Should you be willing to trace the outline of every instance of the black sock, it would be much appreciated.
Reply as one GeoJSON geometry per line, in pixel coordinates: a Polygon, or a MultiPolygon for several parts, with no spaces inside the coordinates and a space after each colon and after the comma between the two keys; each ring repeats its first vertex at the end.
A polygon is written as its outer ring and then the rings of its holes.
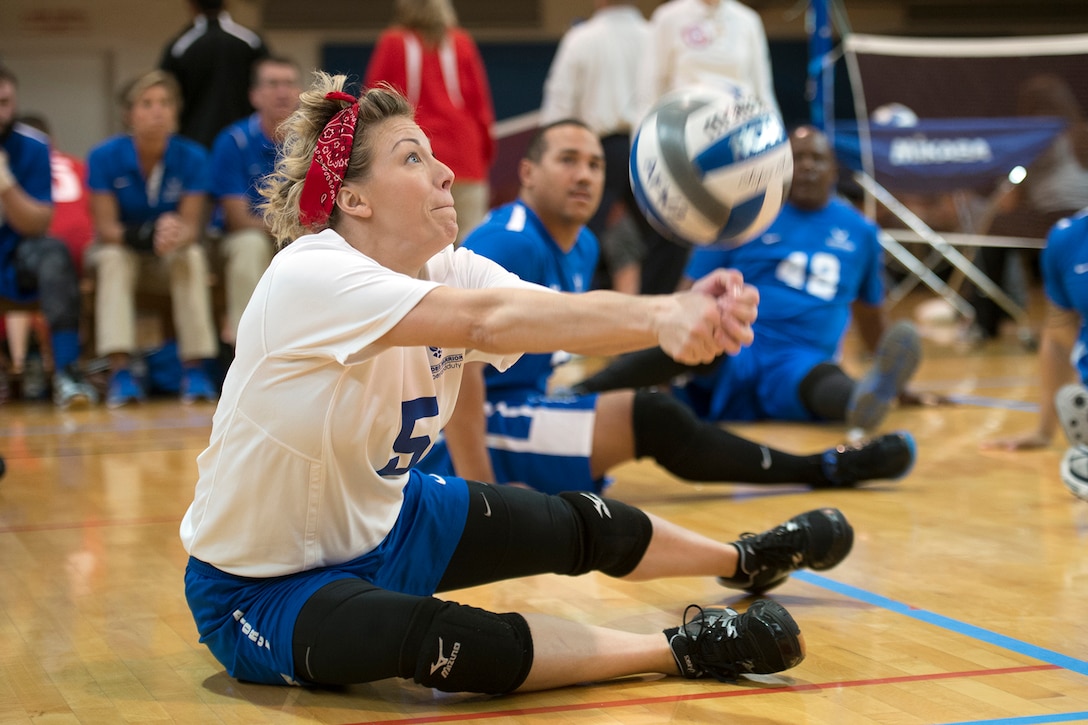
{"type": "Polygon", "coordinates": [[[688,481],[699,482],[777,483],[798,483],[817,484],[826,482],[821,463],[821,455],[794,455],[747,440],[715,425],[698,419],[692,411],[669,394],[640,391],[636,393],[633,408],[633,420],[636,458],[650,456],[671,473],[688,481]]]}

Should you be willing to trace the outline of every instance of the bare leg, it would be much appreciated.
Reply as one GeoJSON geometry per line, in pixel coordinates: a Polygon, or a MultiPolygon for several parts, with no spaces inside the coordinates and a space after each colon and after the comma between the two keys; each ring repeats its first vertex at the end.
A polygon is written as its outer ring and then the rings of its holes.
{"type": "Polygon", "coordinates": [[[5,319],[8,337],[8,344],[12,365],[12,372],[18,375],[23,372],[28,352],[31,329],[31,312],[6,312],[5,319]]]}
{"type": "Polygon", "coordinates": [[[635,452],[634,435],[632,423],[634,390],[622,390],[603,393],[598,396],[597,400],[592,453],[590,459],[591,475],[595,478],[601,478],[613,467],[634,458],[635,452]]]}
{"type": "Polygon", "coordinates": [[[666,638],[661,631],[651,634],[638,634],[589,625],[540,614],[525,614],[533,636],[534,657],[529,676],[517,691],[533,691],[645,673],[680,674],[666,638]]]}
{"type": "Polygon", "coordinates": [[[623,579],[634,581],[642,581],[666,577],[695,576],[709,576],[731,577],[737,572],[738,552],[733,544],[720,542],[674,524],[647,512],[653,527],[653,534],[650,544],[638,566],[623,579]]]}

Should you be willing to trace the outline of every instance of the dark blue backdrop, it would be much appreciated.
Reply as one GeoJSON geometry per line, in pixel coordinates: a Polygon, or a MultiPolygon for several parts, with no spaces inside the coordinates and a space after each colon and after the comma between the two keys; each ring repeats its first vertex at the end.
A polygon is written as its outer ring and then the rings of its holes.
{"type": "MultiPolygon", "coordinates": [[[[509,42],[505,43],[479,43],[480,50],[492,88],[497,119],[504,119],[539,109],[544,81],[557,45],[553,42],[509,42]]],[[[808,104],[804,96],[805,91],[808,48],[806,39],[792,40],[770,40],[770,46],[775,89],[785,123],[790,126],[810,121],[808,104]]],[[[323,49],[322,58],[323,68],[329,72],[347,74],[355,83],[362,79],[374,44],[328,44],[323,49]]],[[[836,116],[840,118],[854,118],[853,107],[844,65],[840,62],[836,68],[836,116]]]]}

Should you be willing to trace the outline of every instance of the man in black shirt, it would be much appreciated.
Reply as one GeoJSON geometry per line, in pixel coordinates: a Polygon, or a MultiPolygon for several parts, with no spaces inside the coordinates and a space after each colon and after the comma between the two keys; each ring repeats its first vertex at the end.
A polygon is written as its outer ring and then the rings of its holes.
{"type": "Polygon", "coordinates": [[[270,54],[259,34],[234,22],[224,6],[224,0],[188,0],[194,15],[193,23],[167,44],[159,67],[175,75],[181,87],[183,100],[180,118],[180,133],[210,148],[217,133],[230,123],[251,114],[253,110],[248,98],[251,68],[254,61],[270,54]]]}

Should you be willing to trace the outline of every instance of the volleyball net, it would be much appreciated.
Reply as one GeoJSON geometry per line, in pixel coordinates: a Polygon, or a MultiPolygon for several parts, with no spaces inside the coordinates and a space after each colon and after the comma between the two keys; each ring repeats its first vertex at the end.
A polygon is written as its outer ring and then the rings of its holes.
{"type": "Polygon", "coordinates": [[[870,205],[878,204],[888,213],[880,220],[891,236],[885,249],[962,312],[971,313],[961,298],[933,275],[924,274],[942,260],[954,266],[1015,319],[1024,321],[1024,310],[975,267],[957,248],[982,246],[1041,247],[1048,228],[1059,218],[1088,205],[1088,125],[1083,118],[1088,102],[1088,34],[1013,38],[914,38],[850,34],[843,39],[842,49],[850,80],[856,121],[826,120],[841,163],[854,171],[870,205]],[[925,242],[932,250],[922,265],[908,261],[902,241],[925,242]]]}

